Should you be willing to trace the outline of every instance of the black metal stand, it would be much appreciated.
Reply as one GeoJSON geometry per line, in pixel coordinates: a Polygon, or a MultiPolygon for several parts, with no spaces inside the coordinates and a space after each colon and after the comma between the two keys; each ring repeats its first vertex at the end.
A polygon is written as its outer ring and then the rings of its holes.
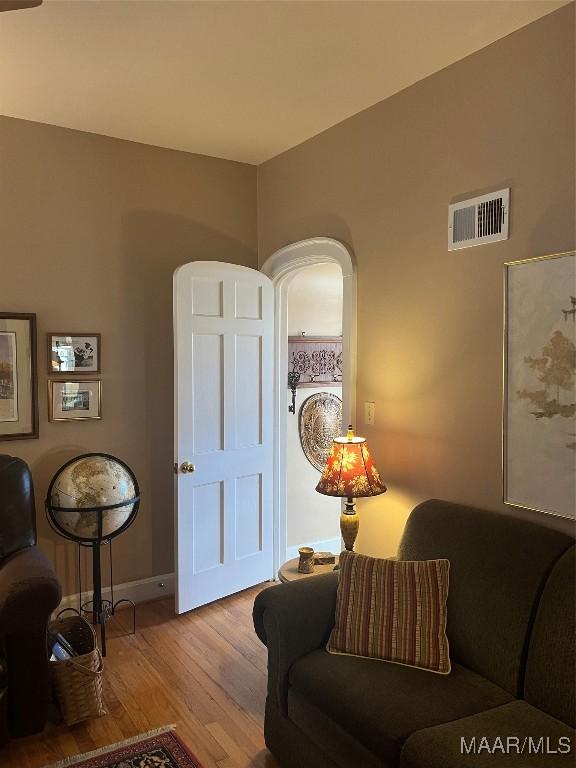
{"type": "Polygon", "coordinates": [[[102,655],[106,657],[106,622],[114,616],[116,608],[121,604],[126,603],[132,607],[132,630],[131,634],[135,634],[136,626],[136,607],[134,601],[124,598],[114,601],[113,571],[112,540],[102,542],[109,545],[109,563],[111,600],[103,599],[102,594],[101,542],[100,542],[89,545],[78,544],[79,603],[79,613],[83,615],[91,615],[92,624],[99,627],[100,635],[100,643],[102,655]],[[81,546],[90,547],[92,551],[93,592],[92,600],[82,602],[81,546]]]}

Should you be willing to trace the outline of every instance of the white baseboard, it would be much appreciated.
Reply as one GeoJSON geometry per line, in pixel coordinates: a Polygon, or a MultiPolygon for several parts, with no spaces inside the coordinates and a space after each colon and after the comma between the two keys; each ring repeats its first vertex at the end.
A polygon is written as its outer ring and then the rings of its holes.
{"type": "MultiPolygon", "coordinates": [[[[114,585],[114,600],[127,599],[131,600],[136,604],[145,602],[162,597],[173,595],[175,578],[174,573],[171,573],[114,585]]],[[[77,593],[64,596],[55,614],[66,608],[78,608],[79,595],[77,593]]],[[[111,589],[107,587],[102,590],[103,599],[110,599],[111,589]]],[[[91,592],[82,592],[82,598],[84,602],[91,599],[91,592]]]]}
{"type": "Polygon", "coordinates": [[[337,554],[341,551],[342,548],[340,536],[339,537],[312,542],[307,542],[293,546],[288,546],[286,550],[286,559],[289,560],[299,556],[298,551],[299,547],[304,546],[309,546],[313,548],[315,552],[329,552],[337,554]]]}

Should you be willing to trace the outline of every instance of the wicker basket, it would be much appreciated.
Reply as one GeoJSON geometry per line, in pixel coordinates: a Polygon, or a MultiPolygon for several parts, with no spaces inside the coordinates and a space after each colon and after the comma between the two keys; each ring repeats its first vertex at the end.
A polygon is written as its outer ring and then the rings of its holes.
{"type": "Polygon", "coordinates": [[[95,631],[89,622],[80,615],[59,618],[50,625],[51,631],[61,633],[79,655],[70,659],[50,661],[52,679],[64,721],[68,726],[84,720],[102,716],[108,714],[103,704],[102,683],[103,661],[97,644],[95,631]]]}

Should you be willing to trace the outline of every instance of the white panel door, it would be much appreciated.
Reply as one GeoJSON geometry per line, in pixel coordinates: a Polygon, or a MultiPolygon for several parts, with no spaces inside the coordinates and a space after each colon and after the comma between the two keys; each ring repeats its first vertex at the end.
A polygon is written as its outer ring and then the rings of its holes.
{"type": "Polygon", "coordinates": [[[174,278],[175,388],[176,550],[176,610],[181,613],[266,580],[273,577],[273,385],[273,352],[274,300],[272,282],[265,275],[249,268],[217,262],[194,262],[178,268],[174,278]]]}

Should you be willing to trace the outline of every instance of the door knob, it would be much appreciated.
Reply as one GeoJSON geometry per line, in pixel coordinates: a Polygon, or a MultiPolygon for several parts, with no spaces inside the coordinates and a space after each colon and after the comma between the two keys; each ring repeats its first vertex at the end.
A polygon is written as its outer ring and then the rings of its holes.
{"type": "Polygon", "coordinates": [[[189,462],[186,461],[182,463],[180,467],[180,471],[185,474],[188,473],[194,473],[196,468],[195,465],[189,462]]]}

